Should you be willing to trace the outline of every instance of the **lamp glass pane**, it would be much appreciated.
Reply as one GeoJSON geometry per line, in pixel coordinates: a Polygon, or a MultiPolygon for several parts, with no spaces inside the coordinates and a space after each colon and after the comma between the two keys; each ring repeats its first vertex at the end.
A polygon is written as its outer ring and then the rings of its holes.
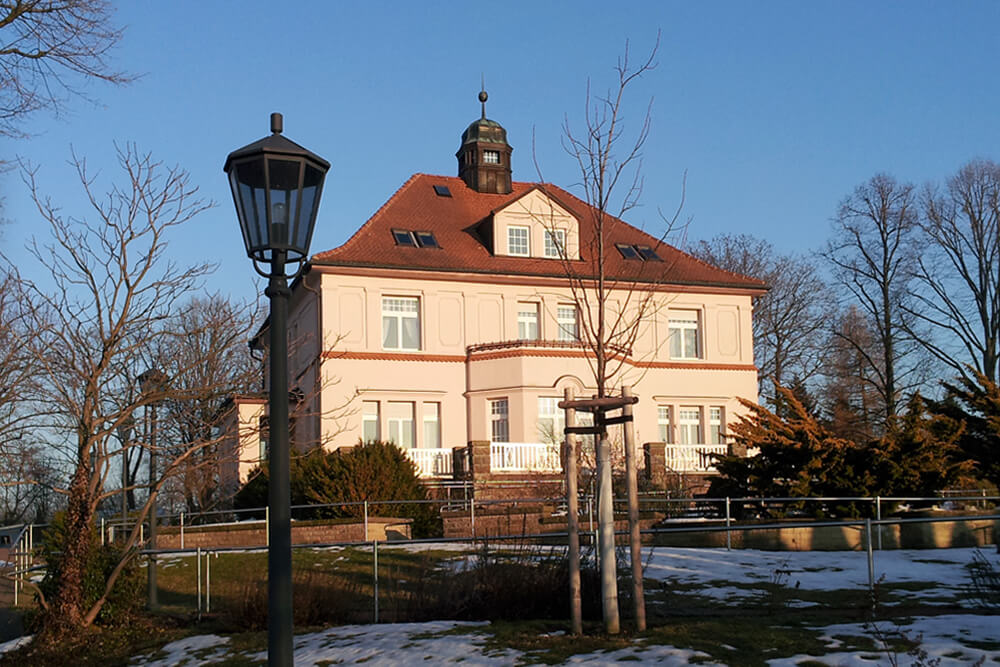
{"type": "Polygon", "coordinates": [[[298,214],[298,196],[300,165],[299,161],[268,159],[268,165],[271,212],[271,245],[276,248],[288,246],[301,249],[295,240],[298,214]]]}
{"type": "Polygon", "coordinates": [[[302,190],[301,209],[302,215],[296,241],[307,255],[316,218],[319,199],[325,173],[306,163],[302,190]]]}
{"type": "Polygon", "coordinates": [[[259,161],[248,161],[234,166],[235,178],[238,185],[238,197],[244,218],[241,221],[247,239],[250,245],[249,250],[266,246],[268,242],[265,188],[264,172],[259,161]]]}

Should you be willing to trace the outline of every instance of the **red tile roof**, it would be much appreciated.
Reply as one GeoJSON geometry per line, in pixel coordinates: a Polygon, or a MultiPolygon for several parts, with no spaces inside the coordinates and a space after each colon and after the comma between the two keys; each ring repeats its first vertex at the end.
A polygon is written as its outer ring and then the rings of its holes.
{"type": "MultiPolygon", "coordinates": [[[[561,262],[553,259],[500,256],[493,255],[486,244],[492,241],[482,237],[479,227],[492,213],[539,187],[579,220],[581,260],[571,263],[577,276],[592,276],[594,251],[593,208],[567,191],[549,184],[514,182],[512,193],[504,195],[475,192],[459,178],[415,173],[343,246],[314,255],[311,261],[316,266],[351,266],[551,277],[564,278],[567,272],[561,262]],[[392,229],[434,232],[441,249],[397,246],[392,235],[392,229]],[[436,195],[433,185],[446,185],[452,197],[436,195]]],[[[612,216],[608,216],[605,224],[608,242],[605,252],[606,274],[613,279],[680,285],[711,286],[757,290],[767,289],[762,281],[720,269],[695,258],[612,216]],[[648,245],[656,250],[664,262],[648,262],[624,259],[615,247],[615,243],[648,245]]]]}

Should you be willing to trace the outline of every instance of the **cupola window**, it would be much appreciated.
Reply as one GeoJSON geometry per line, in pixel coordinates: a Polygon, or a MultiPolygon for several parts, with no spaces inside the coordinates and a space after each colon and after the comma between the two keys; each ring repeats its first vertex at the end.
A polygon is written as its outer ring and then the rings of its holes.
{"type": "Polygon", "coordinates": [[[500,154],[498,151],[490,150],[483,150],[483,162],[486,164],[500,164],[500,154]]]}

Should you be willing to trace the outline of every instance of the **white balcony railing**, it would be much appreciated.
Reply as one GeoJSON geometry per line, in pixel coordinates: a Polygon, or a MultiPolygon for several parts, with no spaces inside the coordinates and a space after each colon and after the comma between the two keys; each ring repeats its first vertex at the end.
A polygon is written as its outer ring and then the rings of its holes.
{"type": "Polygon", "coordinates": [[[558,445],[537,443],[491,442],[490,468],[492,472],[557,472],[561,470],[561,464],[558,445]]]}
{"type": "Polygon", "coordinates": [[[665,463],[667,471],[682,472],[715,472],[713,461],[710,455],[715,454],[726,455],[728,446],[724,444],[667,444],[665,448],[665,463]]]}
{"type": "MultiPolygon", "coordinates": [[[[549,473],[562,471],[558,445],[543,443],[491,442],[491,472],[542,472],[549,473]]],[[[727,446],[723,444],[668,444],[665,448],[665,463],[667,471],[680,472],[715,472],[710,454],[727,454],[727,446]]],[[[420,477],[450,477],[453,473],[453,456],[451,448],[429,449],[405,449],[406,454],[416,464],[420,477]]]]}
{"type": "Polygon", "coordinates": [[[404,450],[409,458],[415,463],[420,477],[448,477],[452,475],[453,469],[453,457],[451,448],[421,449],[408,449],[404,450]]]}

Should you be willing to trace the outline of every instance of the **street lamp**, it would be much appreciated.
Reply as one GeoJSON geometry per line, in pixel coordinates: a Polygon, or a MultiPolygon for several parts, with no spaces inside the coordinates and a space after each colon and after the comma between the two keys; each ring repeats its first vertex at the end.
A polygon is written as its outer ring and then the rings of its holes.
{"type": "Polygon", "coordinates": [[[307,258],[325,176],[330,166],[328,162],[282,136],[282,115],[271,113],[271,135],[229,154],[223,167],[228,177],[248,256],[253,260],[255,270],[269,281],[265,293],[270,299],[269,342],[269,508],[268,589],[268,661],[271,666],[292,667],[292,606],[291,541],[287,353],[287,312],[290,293],[287,279],[299,275],[307,258]],[[294,271],[286,276],[286,264],[295,264],[294,271]]]}
{"type": "Polygon", "coordinates": [[[128,488],[128,452],[132,442],[134,431],[135,419],[129,414],[117,428],[119,437],[122,444],[122,489],[121,493],[122,511],[122,531],[126,531],[128,516],[127,490],[128,488]]]}
{"type": "MultiPolygon", "coordinates": [[[[151,415],[148,422],[149,472],[149,535],[148,550],[155,550],[157,545],[157,482],[157,405],[163,398],[163,393],[167,383],[167,376],[163,371],[154,368],[141,373],[137,379],[143,399],[147,404],[146,412],[148,416],[151,408],[151,415]]],[[[150,552],[147,563],[147,576],[148,608],[153,611],[158,605],[157,594],[157,560],[155,554],[150,552]]]]}

